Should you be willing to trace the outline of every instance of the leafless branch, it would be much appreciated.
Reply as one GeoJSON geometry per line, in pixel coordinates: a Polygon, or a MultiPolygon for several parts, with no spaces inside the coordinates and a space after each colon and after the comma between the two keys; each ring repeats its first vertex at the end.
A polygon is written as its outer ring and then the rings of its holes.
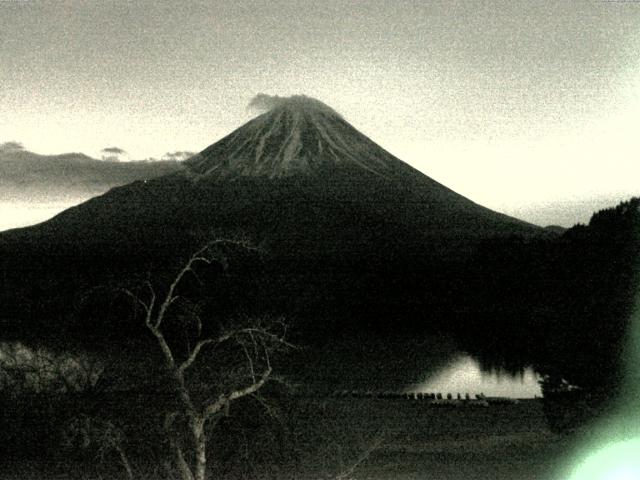
{"type": "Polygon", "coordinates": [[[238,240],[220,239],[206,244],[196,251],[178,271],[160,298],[156,298],[156,291],[150,281],[144,283],[148,292],[148,300],[128,289],[121,290],[144,312],[146,326],[155,339],[164,357],[166,368],[174,382],[175,392],[180,403],[179,411],[187,423],[191,443],[195,449],[191,460],[187,460],[180,445],[169,430],[179,414],[174,412],[165,417],[165,430],[169,438],[175,464],[180,472],[182,480],[204,480],[206,465],[206,442],[205,423],[210,428],[229,408],[231,402],[256,393],[270,378],[272,371],[270,355],[280,347],[296,348],[285,340],[286,324],[280,319],[269,324],[259,319],[246,326],[227,329],[220,325],[219,336],[204,336],[202,320],[196,307],[189,309],[189,299],[184,299],[182,311],[195,324],[196,332],[185,330],[186,350],[178,354],[165,336],[163,325],[169,314],[172,306],[181,298],[178,293],[185,276],[190,273],[199,281],[196,270],[197,264],[209,265],[217,261],[226,269],[226,258],[213,252],[214,248],[220,245],[236,245],[248,250],[257,250],[244,241],[238,240]],[[237,387],[248,381],[238,374],[231,373],[231,386],[220,386],[222,392],[215,401],[203,401],[195,399],[193,386],[189,384],[190,378],[184,375],[198,361],[205,347],[212,349],[219,345],[234,340],[241,348],[251,380],[248,385],[237,387]]]}
{"type": "Polygon", "coordinates": [[[196,360],[201,351],[204,346],[215,343],[220,343],[220,339],[215,340],[213,339],[205,339],[199,341],[191,352],[186,360],[179,365],[178,369],[178,373],[182,374],[190,367],[191,367],[196,360]]]}
{"type": "Polygon", "coordinates": [[[341,472],[335,476],[333,480],[349,480],[354,478],[353,474],[356,469],[369,458],[374,451],[379,448],[383,440],[382,436],[377,436],[371,443],[354,462],[341,472]]]}
{"type": "Polygon", "coordinates": [[[268,416],[280,422],[282,421],[281,417],[277,413],[275,408],[271,405],[263,398],[262,398],[258,392],[252,393],[251,397],[255,399],[263,408],[267,413],[268,416]]]}
{"type": "MultiPolygon", "coordinates": [[[[246,346],[241,341],[237,340],[237,342],[240,346],[247,360],[248,365],[252,380],[254,383],[256,380],[256,376],[253,361],[246,346]]],[[[254,345],[255,347],[255,342],[254,345]]]]}
{"type": "Polygon", "coordinates": [[[254,393],[260,389],[267,381],[273,370],[269,367],[263,373],[258,381],[242,389],[235,390],[229,394],[221,394],[217,401],[204,407],[203,416],[206,420],[207,419],[213,416],[224,408],[226,404],[243,397],[254,393]]]}

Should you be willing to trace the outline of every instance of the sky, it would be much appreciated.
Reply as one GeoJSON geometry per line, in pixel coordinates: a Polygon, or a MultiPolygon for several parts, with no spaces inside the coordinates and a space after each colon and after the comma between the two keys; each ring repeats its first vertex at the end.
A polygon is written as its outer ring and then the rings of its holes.
{"type": "Polygon", "coordinates": [[[159,157],[172,150],[200,151],[256,115],[246,106],[257,93],[277,95],[306,94],[327,103],[373,140],[412,166],[478,203],[535,223],[568,225],[588,221],[590,212],[640,193],[640,134],[640,2],[634,0],[376,1],[196,1],[0,0],[0,141],[21,141],[27,149],[44,154],[79,151],[99,158],[101,148],[118,146],[134,158],[159,157]]]}

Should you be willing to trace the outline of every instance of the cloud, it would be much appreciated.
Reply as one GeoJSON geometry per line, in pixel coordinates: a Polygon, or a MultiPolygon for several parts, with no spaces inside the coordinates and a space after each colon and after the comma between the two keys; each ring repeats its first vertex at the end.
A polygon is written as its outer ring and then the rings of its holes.
{"type": "Polygon", "coordinates": [[[13,141],[6,141],[8,142],[0,143],[0,152],[11,152],[20,151],[24,150],[24,147],[22,143],[13,141]]]}
{"type": "Polygon", "coordinates": [[[287,96],[270,95],[263,93],[259,93],[250,100],[246,108],[261,113],[266,112],[283,105],[288,105],[293,107],[317,111],[323,111],[340,116],[336,111],[322,102],[314,98],[302,94],[287,96]]]}
{"type": "Polygon", "coordinates": [[[106,147],[100,151],[106,154],[117,155],[121,155],[126,153],[126,151],[118,147],[106,147]]]}
{"type": "Polygon", "coordinates": [[[116,162],[123,161],[122,155],[127,155],[126,151],[118,147],[106,147],[101,150],[102,154],[102,161],[116,162]]]}
{"type": "Polygon", "coordinates": [[[195,152],[187,151],[176,151],[174,152],[168,152],[163,155],[162,159],[165,160],[176,161],[180,161],[185,160],[195,155],[195,152]]]}
{"type": "Polygon", "coordinates": [[[251,110],[262,112],[268,111],[286,102],[291,97],[283,97],[276,95],[272,95],[261,93],[257,93],[250,101],[247,108],[251,110]]]}

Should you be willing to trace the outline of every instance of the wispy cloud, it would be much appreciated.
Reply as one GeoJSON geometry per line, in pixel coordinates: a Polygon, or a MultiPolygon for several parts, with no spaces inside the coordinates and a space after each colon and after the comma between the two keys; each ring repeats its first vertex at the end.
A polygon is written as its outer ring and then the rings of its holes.
{"type": "Polygon", "coordinates": [[[189,158],[194,155],[195,155],[195,152],[187,151],[177,151],[173,152],[168,152],[164,154],[162,158],[163,160],[180,161],[185,160],[189,158]]]}
{"type": "Polygon", "coordinates": [[[276,95],[271,95],[263,93],[257,93],[250,101],[247,108],[251,110],[262,112],[270,110],[288,101],[291,97],[283,97],[276,95]]]}

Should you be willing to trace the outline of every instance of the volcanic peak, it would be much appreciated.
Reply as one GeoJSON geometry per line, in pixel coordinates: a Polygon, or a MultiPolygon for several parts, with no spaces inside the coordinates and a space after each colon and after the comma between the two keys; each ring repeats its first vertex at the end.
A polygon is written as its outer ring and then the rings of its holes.
{"type": "Polygon", "coordinates": [[[188,161],[186,166],[199,177],[259,176],[273,178],[302,174],[309,174],[319,170],[339,166],[354,166],[378,175],[386,175],[398,160],[355,129],[330,107],[315,99],[302,95],[297,95],[287,98],[273,97],[268,111],[258,116],[188,161]]]}
{"type": "Polygon", "coordinates": [[[277,110],[286,110],[292,114],[303,115],[309,115],[321,113],[341,117],[337,112],[326,104],[312,97],[302,94],[287,97],[273,96],[259,94],[251,101],[249,106],[264,110],[266,112],[277,110]]]}

